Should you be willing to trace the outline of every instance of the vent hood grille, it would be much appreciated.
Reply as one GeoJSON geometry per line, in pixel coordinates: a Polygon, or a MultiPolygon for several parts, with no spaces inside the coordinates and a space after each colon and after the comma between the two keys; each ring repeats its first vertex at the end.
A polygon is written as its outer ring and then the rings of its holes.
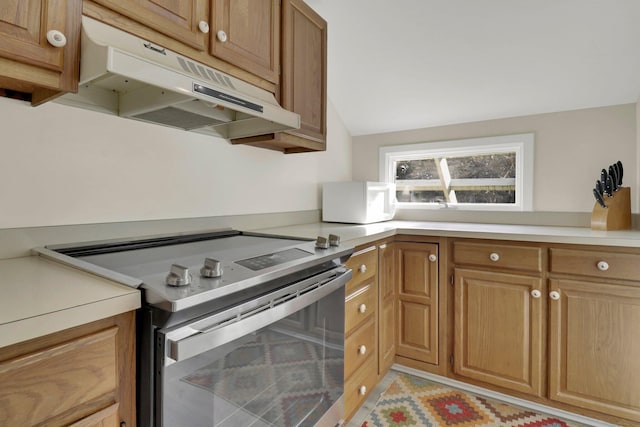
{"type": "Polygon", "coordinates": [[[83,16],[82,46],[79,90],[77,94],[68,94],[59,98],[56,102],[189,131],[207,134],[228,139],[248,137],[300,128],[300,116],[281,108],[271,93],[164,48],[87,17],[83,16]]]}

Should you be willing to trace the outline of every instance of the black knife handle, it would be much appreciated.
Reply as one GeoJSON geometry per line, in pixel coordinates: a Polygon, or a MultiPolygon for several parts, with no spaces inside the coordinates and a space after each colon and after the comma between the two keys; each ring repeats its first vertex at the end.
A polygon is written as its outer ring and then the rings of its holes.
{"type": "Polygon", "coordinates": [[[622,186],[623,174],[623,166],[621,161],[617,161],[616,163],[618,171],[618,185],[619,187],[622,186]]]}
{"type": "Polygon", "coordinates": [[[602,197],[602,196],[598,190],[599,189],[594,188],[593,191],[594,196],[599,205],[604,208],[607,208],[607,206],[604,201],[602,197]]]}
{"type": "Polygon", "coordinates": [[[609,166],[609,176],[611,177],[611,181],[612,191],[614,192],[618,190],[618,189],[617,166],[613,165],[609,166]]]}
{"type": "Polygon", "coordinates": [[[606,176],[605,185],[605,192],[610,198],[613,194],[613,190],[612,177],[609,175],[606,176]]]}

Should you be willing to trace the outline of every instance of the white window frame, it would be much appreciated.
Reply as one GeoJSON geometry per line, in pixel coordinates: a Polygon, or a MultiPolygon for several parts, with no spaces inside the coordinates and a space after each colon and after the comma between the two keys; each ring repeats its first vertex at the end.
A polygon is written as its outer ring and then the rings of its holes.
{"type": "Polygon", "coordinates": [[[534,143],[534,133],[501,136],[430,142],[379,147],[379,181],[394,183],[395,178],[394,162],[398,161],[417,159],[428,157],[446,157],[489,153],[516,152],[516,198],[515,203],[488,203],[482,204],[462,203],[454,204],[432,203],[418,203],[398,202],[397,207],[401,209],[431,209],[446,208],[462,210],[511,211],[533,211],[534,143]]]}

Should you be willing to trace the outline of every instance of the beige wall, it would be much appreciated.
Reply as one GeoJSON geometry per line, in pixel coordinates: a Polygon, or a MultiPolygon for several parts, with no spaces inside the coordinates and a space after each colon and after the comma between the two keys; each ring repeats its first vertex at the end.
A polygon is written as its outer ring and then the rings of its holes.
{"type": "Polygon", "coordinates": [[[1,200],[0,229],[6,228],[178,218],[185,218],[312,210],[320,209],[320,190],[322,181],[351,179],[351,137],[330,104],[328,111],[328,148],[326,152],[285,155],[278,152],[250,147],[233,146],[225,140],[138,122],[52,103],[34,108],[23,102],[0,97],[0,114],[2,126],[0,165],[0,188],[1,200]]]}
{"type": "Polygon", "coordinates": [[[614,106],[486,121],[383,134],[353,137],[353,180],[378,180],[378,152],[380,146],[422,142],[437,141],[533,132],[535,136],[534,198],[533,203],[535,212],[591,212],[594,202],[592,190],[601,169],[618,160],[623,162],[625,169],[625,185],[632,187],[633,212],[638,212],[638,190],[640,182],[638,167],[638,148],[640,137],[636,129],[637,116],[636,104],[614,106]]]}

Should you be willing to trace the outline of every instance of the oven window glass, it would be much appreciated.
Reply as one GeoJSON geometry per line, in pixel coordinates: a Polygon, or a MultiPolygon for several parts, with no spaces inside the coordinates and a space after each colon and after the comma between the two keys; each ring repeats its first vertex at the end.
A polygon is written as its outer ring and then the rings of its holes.
{"type": "Polygon", "coordinates": [[[247,335],[194,357],[165,367],[162,380],[162,426],[313,426],[331,408],[341,404],[344,386],[344,289],[340,289],[288,317],[256,331],[247,331],[247,335]]]}

